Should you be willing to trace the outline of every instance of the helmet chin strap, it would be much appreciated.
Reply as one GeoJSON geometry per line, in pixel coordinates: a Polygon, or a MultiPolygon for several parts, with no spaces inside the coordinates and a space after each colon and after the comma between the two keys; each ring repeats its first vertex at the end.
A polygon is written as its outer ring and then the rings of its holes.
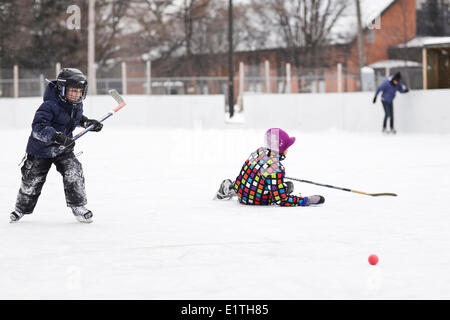
{"type": "Polygon", "coordinates": [[[66,101],[71,104],[75,105],[81,103],[82,100],[81,96],[79,99],[75,101],[70,100],[68,97],[66,97],[66,101]]]}

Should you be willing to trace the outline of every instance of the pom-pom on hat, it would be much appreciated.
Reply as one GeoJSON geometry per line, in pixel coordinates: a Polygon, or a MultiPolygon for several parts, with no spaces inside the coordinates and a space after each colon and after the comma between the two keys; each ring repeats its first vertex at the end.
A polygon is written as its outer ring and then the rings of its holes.
{"type": "Polygon", "coordinates": [[[289,135],[283,130],[279,128],[271,128],[266,131],[265,138],[266,147],[273,151],[278,153],[282,153],[290,147],[295,141],[295,137],[289,137],[289,135]]]}

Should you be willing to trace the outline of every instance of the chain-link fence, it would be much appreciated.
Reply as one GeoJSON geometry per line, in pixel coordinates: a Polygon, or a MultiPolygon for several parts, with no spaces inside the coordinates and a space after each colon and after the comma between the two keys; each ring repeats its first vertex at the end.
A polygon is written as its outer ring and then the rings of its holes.
{"type": "Polygon", "coordinates": [[[55,79],[55,70],[43,69],[39,70],[33,69],[9,68],[11,69],[0,69],[0,97],[12,97],[17,96],[21,97],[42,96],[45,90],[47,83],[46,79],[55,79]],[[17,77],[16,86],[15,83],[15,72],[17,77]]]}
{"type": "MultiPolygon", "coordinates": [[[[197,94],[201,94],[205,95],[210,94],[222,94],[225,92],[228,81],[226,77],[154,77],[149,81],[145,78],[126,78],[126,94],[142,94],[165,95],[172,95],[197,94]],[[148,88],[150,83],[150,90],[148,88]]],[[[123,87],[123,82],[122,78],[97,78],[97,94],[106,94],[111,89],[115,89],[122,93],[125,91],[123,87]]]]}
{"type": "MultiPolygon", "coordinates": [[[[397,68],[393,68],[389,70],[389,74],[394,74],[397,72],[401,72],[402,78],[402,82],[407,85],[411,89],[423,89],[423,72],[421,67],[405,68],[399,67],[397,68]]],[[[378,86],[387,77],[385,69],[375,69],[375,82],[378,86]]]]}
{"type": "MultiPolygon", "coordinates": [[[[372,78],[373,86],[361,86],[361,76],[358,68],[345,68],[339,65],[334,68],[322,68],[318,69],[296,68],[289,65],[283,67],[271,68],[266,65],[251,65],[247,66],[240,64],[234,78],[235,96],[239,98],[240,92],[263,93],[312,93],[351,92],[365,90],[373,90],[386,76],[383,70],[374,70],[372,78]]],[[[124,94],[181,95],[191,95],[226,94],[228,89],[228,77],[224,76],[186,77],[152,77],[146,68],[145,62],[140,64],[117,65],[108,69],[98,70],[96,82],[97,94],[106,94],[111,89],[115,89],[124,94]]],[[[42,96],[47,85],[47,79],[52,80],[56,78],[57,68],[53,69],[31,70],[18,68],[0,69],[0,97],[23,97],[42,96]]],[[[413,89],[422,89],[422,73],[420,68],[391,70],[391,72],[401,71],[407,84],[413,89]]]]}

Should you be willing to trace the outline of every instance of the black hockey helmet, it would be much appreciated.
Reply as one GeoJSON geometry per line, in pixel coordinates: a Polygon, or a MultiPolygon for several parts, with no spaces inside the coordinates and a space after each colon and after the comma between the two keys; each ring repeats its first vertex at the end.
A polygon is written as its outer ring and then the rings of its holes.
{"type": "Polygon", "coordinates": [[[58,95],[61,100],[67,103],[77,104],[84,100],[86,96],[88,87],[88,82],[86,76],[79,70],[75,68],[64,68],[59,72],[56,82],[56,86],[58,95]],[[69,101],[67,98],[67,92],[68,88],[82,88],[82,94],[79,100],[75,101],[69,101]]]}

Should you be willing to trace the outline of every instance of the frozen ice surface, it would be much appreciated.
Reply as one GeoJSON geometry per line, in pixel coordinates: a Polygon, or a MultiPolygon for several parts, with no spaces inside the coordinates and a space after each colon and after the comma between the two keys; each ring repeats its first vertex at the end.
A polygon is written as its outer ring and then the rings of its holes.
{"type": "Polygon", "coordinates": [[[20,182],[19,163],[29,134],[28,130],[2,130],[1,176],[0,265],[0,299],[77,299],[328,299],[450,299],[450,212],[446,201],[450,192],[450,135],[402,134],[387,136],[376,133],[359,134],[339,132],[304,133],[284,128],[298,138],[284,162],[287,175],[367,192],[396,192],[398,197],[371,197],[295,182],[295,193],[325,195],[326,203],[321,207],[293,208],[241,206],[235,201],[211,201],[222,179],[235,177],[247,155],[261,145],[263,131],[233,126],[228,130],[191,130],[135,128],[112,129],[106,125],[101,133],[90,133],[78,141],[76,150],[84,152],[79,158],[83,165],[87,185],[88,207],[94,214],[94,224],[79,224],[65,205],[62,179],[52,167],[34,213],[15,224],[8,223],[20,182]],[[367,260],[370,254],[378,254],[380,261],[377,266],[370,266],[367,260]]]}

